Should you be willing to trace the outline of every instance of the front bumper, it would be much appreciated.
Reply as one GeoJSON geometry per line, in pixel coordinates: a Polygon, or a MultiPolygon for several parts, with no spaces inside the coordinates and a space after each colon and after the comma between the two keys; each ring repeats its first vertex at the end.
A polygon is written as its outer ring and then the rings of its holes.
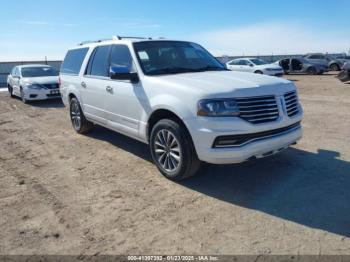
{"type": "Polygon", "coordinates": [[[60,90],[58,89],[33,89],[25,88],[24,91],[24,98],[29,101],[40,100],[52,99],[59,98],[61,97],[60,90]]]}
{"type": "Polygon", "coordinates": [[[265,69],[264,74],[272,76],[281,77],[285,74],[284,73],[283,71],[266,71],[265,69]]]}
{"type": "Polygon", "coordinates": [[[274,123],[259,125],[253,125],[239,118],[223,119],[213,119],[199,118],[190,120],[188,119],[186,124],[192,137],[196,150],[198,156],[201,161],[214,164],[226,164],[243,162],[253,158],[261,158],[275,154],[285,149],[298,141],[302,137],[303,131],[301,125],[299,128],[295,128],[289,132],[285,132],[280,134],[259,139],[252,141],[241,146],[229,147],[213,147],[215,140],[221,136],[229,136],[241,134],[252,134],[270,130],[274,130],[293,125],[301,121],[302,116],[302,112],[293,118],[282,116],[279,120],[274,123]]]}

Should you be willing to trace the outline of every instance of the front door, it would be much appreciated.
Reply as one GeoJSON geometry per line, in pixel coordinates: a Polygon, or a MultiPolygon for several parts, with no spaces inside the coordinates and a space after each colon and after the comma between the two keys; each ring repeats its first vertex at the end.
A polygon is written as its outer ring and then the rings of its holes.
{"type": "MultiPolygon", "coordinates": [[[[105,87],[108,94],[106,98],[106,111],[108,124],[111,128],[130,135],[138,136],[139,126],[141,117],[144,111],[142,104],[142,101],[146,100],[141,82],[137,83],[133,83],[129,80],[114,80],[110,79],[105,87]]],[[[110,59],[110,67],[127,67],[131,71],[135,71],[135,67],[128,46],[124,45],[113,45],[112,47],[110,59]]]]}

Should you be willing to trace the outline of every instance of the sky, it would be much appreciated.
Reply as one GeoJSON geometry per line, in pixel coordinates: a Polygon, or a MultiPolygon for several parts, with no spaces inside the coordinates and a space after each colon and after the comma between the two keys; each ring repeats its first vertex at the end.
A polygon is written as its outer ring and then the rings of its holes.
{"type": "Polygon", "coordinates": [[[167,0],[101,0],[97,1],[67,0],[19,0],[15,1],[3,0],[0,3],[1,12],[0,21],[0,61],[33,60],[44,59],[46,55],[48,60],[63,59],[68,48],[74,46],[81,41],[105,38],[110,38],[114,35],[157,37],[164,37],[170,39],[187,40],[197,42],[206,48],[215,55],[246,55],[297,54],[311,52],[348,52],[350,48],[350,0],[296,0],[292,1],[270,0],[167,0]]]}

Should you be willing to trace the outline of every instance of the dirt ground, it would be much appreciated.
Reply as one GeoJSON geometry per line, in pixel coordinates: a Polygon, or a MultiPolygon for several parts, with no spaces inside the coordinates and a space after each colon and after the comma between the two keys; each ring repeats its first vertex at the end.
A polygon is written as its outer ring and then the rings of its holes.
{"type": "Polygon", "coordinates": [[[339,82],[333,75],[315,76],[286,76],[297,85],[305,112],[304,126],[305,134],[299,144],[275,156],[242,164],[221,166],[205,165],[197,176],[180,183],[171,182],[161,176],[151,161],[147,146],[98,126],[88,136],[78,135],[73,131],[66,110],[60,101],[38,102],[26,105],[17,99],[11,99],[6,92],[0,92],[0,254],[69,254],[78,255],[107,254],[312,254],[350,254],[350,85],[339,82]]]}

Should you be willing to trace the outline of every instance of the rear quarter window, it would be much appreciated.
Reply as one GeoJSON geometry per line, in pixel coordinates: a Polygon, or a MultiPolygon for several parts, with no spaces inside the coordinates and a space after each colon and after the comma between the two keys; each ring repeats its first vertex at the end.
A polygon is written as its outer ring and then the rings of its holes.
{"type": "Polygon", "coordinates": [[[65,57],[63,64],[62,64],[60,72],[63,74],[65,74],[78,75],[85,57],[89,49],[90,48],[80,48],[82,49],[77,49],[69,50],[65,57]]]}

